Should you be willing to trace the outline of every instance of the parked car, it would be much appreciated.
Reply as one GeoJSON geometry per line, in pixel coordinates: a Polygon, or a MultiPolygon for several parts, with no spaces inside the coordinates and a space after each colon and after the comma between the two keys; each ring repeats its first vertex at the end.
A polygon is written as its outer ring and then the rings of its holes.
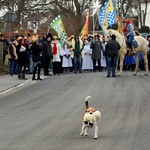
{"type": "Polygon", "coordinates": [[[145,38],[147,39],[147,36],[150,35],[149,33],[141,33],[140,35],[145,38]]]}

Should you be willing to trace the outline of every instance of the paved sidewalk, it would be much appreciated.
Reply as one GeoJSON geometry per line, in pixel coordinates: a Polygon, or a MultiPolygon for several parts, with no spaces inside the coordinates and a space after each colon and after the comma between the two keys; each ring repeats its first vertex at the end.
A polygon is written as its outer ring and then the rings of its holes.
{"type": "MultiPolygon", "coordinates": [[[[21,80],[19,80],[17,75],[10,76],[9,74],[5,75],[0,75],[0,96],[6,94],[11,91],[24,85],[27,84],[27,83],[32,81],[32,74],[26,74],[26,76],[27,80],[19,79],[21,80]]],[[[44,72],[42,69],[40,77],[43,79],[47,77],[48,76],[44,76],[44,72]]],[[[51,70],[49,72],[52,76],[52,70],[51,70]]]]}
{"type": "Polygon", "coordinates": [[[22,86],[28,82],[32,80],[32,73],[31,75],[29,74],[26,75],[27,80],[19,80],[17,76],[18,75],[9,76],[11,75],[0,75],[0,95],[6,94],[7,92],[12,91],[12,90],[21,86],[22,86]]]}

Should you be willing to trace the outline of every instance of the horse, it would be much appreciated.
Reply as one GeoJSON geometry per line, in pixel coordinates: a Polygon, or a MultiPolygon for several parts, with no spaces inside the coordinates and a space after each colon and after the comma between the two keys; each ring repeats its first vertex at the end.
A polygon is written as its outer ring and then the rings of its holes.
{"type": "MultiPolygon", "coordinates": [[[[119,43],[121,47],[119,51],[118,52],[118,56],[117,63],[118,65],[118,61],[120,58],[120,63],[119,65],[120,69],[118,75],[119,76],[121,76],[122,75],[123,65],[124,58],[127,53],[128,50],[130,50],[130,54],[131,54],[131,50],[127,47],[126,41],[126,37],[118,32],[118,31],[112,29],[108,29],[107,31],[106,29],[104,33],[105,37],[105,42],[107,42],[110,38],[110,36],[114,34],[116,37],[116,41],[118,41],[118,43],[119,43]]],[[[133,74],[135,77],[137,74],[138,68],[139,66],[138,53],[141,52],[144,60],[145,68],[145,74],[147,77],[148,73],[148,67],[147,52],[148,44],[147,46],[147,41],[141,36],[134,36],[134,40],[137,41],[138,46],[139,47],[135,48],[136,55],[135,53],[136,66],[133,74]]]]}

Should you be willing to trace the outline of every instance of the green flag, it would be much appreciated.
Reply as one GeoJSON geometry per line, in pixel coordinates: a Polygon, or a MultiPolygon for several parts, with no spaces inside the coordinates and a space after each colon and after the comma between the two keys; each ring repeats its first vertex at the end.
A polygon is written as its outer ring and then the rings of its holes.
{"type": "Polygon", "coordinates": [[[59,38],[60,38],[63,43],[66,39],[67,41],[67,37],[66,33],[62,19],[62,18],[59,14],[52,22],[50,25],[50,28],[54,29],[57,33],[59,38]]]}

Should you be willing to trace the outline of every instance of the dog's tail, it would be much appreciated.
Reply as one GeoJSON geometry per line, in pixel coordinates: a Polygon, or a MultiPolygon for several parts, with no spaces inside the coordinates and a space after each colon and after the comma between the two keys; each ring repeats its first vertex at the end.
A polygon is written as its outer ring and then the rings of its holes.
{"type": "Polygon", "coordinates": [[[89,107],[88,103],[88,99],[92,98],[90,97],[92,96],[87,96],[85,99],[85,108],[87,109],[89,107]]]}

